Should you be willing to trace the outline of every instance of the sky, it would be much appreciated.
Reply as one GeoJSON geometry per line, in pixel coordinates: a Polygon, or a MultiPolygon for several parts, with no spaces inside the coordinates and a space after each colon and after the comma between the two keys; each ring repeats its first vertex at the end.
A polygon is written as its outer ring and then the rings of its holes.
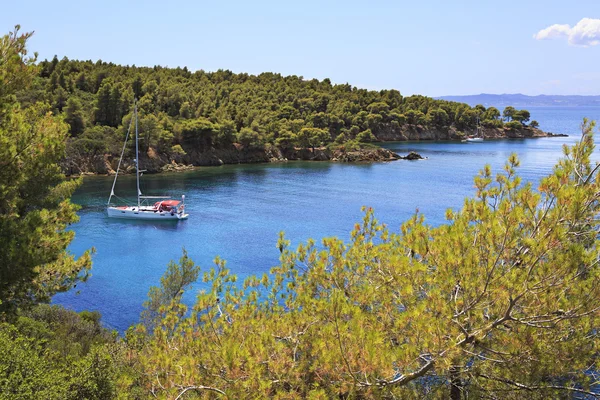
{"type": "Polygon", "coordinates": [[[365,89],[398,89],[403,95],[418,94],[434,96],[488,93],[561,94],[600,95],[600,0],[539,0],[469,1],[465,0],[361,1],[236,1],[153,1],[104,0],[96,1],[29,0],[6,2],[0,8],[0,29],[4,35],[20,23],[22,31],[36,31],[29,43],[29,50],[38,52],[40,59],[50,59],[56,54],[60,58],[108,61],[124,65],[186,67],[191,70],[214,71],[220,69],[256,74],[270,72],[321,79],[330,78],[333,83],[347,83],[365,89]]]}

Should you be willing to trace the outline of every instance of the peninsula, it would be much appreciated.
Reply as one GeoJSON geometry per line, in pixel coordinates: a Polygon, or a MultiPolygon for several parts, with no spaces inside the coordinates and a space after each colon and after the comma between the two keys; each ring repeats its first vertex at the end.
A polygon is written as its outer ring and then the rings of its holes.
{"type": "MultiPolygon", "coordinates": [[[[34,86],[20,92],[16,95],[23,107],[42,101],[48,104],[48,111],[64,117],[70,131],[66,157],[62,163],[63,170],[69,175],[90,173],[109,174],[114,172],[123,140],[130,122],[133,102],[137,99],[140,112],[139,128],[141,160],[148,172],[183,169],[191,166],[295,160],[366,161],[380,161],[398,159],[398,155],[374,145],[375,142],[410,140],[460,140],[476,132],[478,123],[485,138],[528,137],[547,136],[530,117],[529,111],[506,107],[502,113],[496,108],[437,99],[417,95],[405,97],[397,90],[370,91],[345,84],[332,84],[330,80],[308,80],[300,76],[284,76],[273,73],[263,73],[257,76],[225,70],[192,72],[185,68],[121,66],[101,61],[79,61],[56,57],[39,63],[34,86]]],[[[133,149],[126,149],[125,167],[133,165],[134,156],[133,149]]]]}

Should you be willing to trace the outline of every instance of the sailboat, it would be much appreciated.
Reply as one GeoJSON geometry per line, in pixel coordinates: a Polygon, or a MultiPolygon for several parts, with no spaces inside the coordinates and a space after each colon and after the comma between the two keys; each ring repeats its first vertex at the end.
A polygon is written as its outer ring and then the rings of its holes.
{"type": "Polygon", "coordinates": [[[140,189],[140,173],[139,152],[138,123],[137,100],[134,103],[134,113],[129,125],[113,183],[107,205],[107,212],[109,217],[116,218],[120,218],[146,220],[167,220],[174,221],[187,219],[188,215],[185,211],[185,195],[182,195],[181,201],[173,200],[168,196],[144,196],[140,189]],[[137,205],[110,206],[112,197],[117,197],[114,192],[115,187],[123,158],[127,142],[131,129],[133,121],[135,121],[135,133],[136,155],[135,161],[136,169],[137,195],[137,205]]]}
{"type": "Polygon", "coordinates": [[[483,142],[484,139],[482,135],[479,134],[481,133],[480,126],[480,121],[478,116],[477,119],[477,128],[476,135],[474,136],[468,136],[466,139],[467,142],[483,142]]]}

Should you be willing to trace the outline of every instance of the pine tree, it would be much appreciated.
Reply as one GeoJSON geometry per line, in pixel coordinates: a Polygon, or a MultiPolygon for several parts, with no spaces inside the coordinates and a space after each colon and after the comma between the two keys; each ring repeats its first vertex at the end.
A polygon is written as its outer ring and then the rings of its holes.
{"type": "Polygon", "coordinates": [[[68,87],[65,76],[63,71],[61,71],[58,77],[58,85],[64,89],[67,90],[68,87]]]}
{"type": "Polygon", "coordinates": [[[132,83],[132,88],[134,95],[135,98],[139,100],[143,95],[143,89],[142,91],[143,83],[143,82],[140,76],[138,75],[132,83]]]}
{"type": "Polygon", "coordinates": [[[108,82],[104,82],[96,95],[96,102],[94,112],[94,121],[96,124],[103,125],[112,126],[111,101],[111,97],[112,85],[108,82]]]}
{"type": "MultiPolygon", "coordinates": [[[[128,333],[128,342],[139,344],[132,362],[143,370],[138,384],[158,397],[181,397],[190,390],[201,395],[216,392],[231,398],[245,398],[249,392],[256,398],[433,398],[438,399],[503,398],[595,398],[600,389],[598,367],[600,310],[599,221],[600,166],[589,161],[594,149],[591,124],[585,123],[581,142],[565,150],[565,155],[535,191],[531,184],[523,184],[515,172],[519,164],[516,154],[510,157],[503,173],[493,176],[488,166],[475,178],[476,196],[466,200],[461,210],[447,212],[448,223],[434,228],[425,224],[423,215],[414,215],[395,234],[376,220],[369,208],[362,223],[356,225],[347,244],[338,238],[326,238],[318,245],[312,239],[292,251],[282,234],[278,244],[282,263],[261,277],[250,276],[241,286],[218,257],[214,268],[204,274],[204,288],[189,312],[179,290],[169,291],[178,295],[163,296],[157,288],[150,293],[147,315],[151,315],[152,335],[142,325],[128,333]],[[158,389],[154,377],[168,376],[158,389]]],[[[171,264],[163,282],[185,275],[193,263],[185,257],[180,266],[171,264]]]]}
{"type": "Polygon", "coordinates": [[[67,97],[68,99],[67,92],[60,86],[58,86],[54,93],[54,100],[53,104],[54,108],[58,113],[62,112],[67,103],[67,97]]]}
{"type": "Polygon", "coordinates": [[[35,59],[27,57],[26,42],[30,34],[18,35],[18,26],[14,32],[0,39],[0,53],[8,56],[0,58],[0,81],[10,82],[0,89],[0,235],[0,319],[9,317],[19,310],[41,301],[48,301],[54,293],[67,290],[80,280],[86,278],[91,264],[89,251],[78,259],[65,250],[75,235],[72,231],[65,231],[66,227],[77,220],[76,207],[68,200],[79,182],[75,180],[67,181],[57,164],[64,156],[68,127],[61,119],[52,115],[45,104],[37,104],[22,110],[15,102],[15,92],[26,88],[31,82],[35,59]]]}
{"type": "Polygon", "coordinates": [[[70,132],[71,136],[77,136],[83,132],[85,128],[85,117],[82,108],[81,102],[75,97],[70,97],[67,102],[66,106],[64,110],[65,114],[65,121],[70,127],[70,132]]]}
{"type": "Polygon", "coordinates": [[[55,54],[50,63],[50,67],[49,72],[50,74],[54,72],[56,69],[57,64],[58,66],[59,61],[57,55],[56,56],[55,54]]]}
{"type": "Polygon", "coordinates": [[[110,123],[108,125],[116,127],[120,125],[123,114],[123,105],[121,97],[121,92],[118,86],[114,85],[113,86],[110,93],[108,109],[109,109],[108,119],[110,123]]]}
{"type": "Polygon", "coordinates": [[[58,73],[56,73],[55,71],[50,74],[50,79],[48,83],[48,88],[50,92],[54,92],[59,86],[59,80],[58,73]]]}
{"type": "Polygon", "coordinates": [[[89,91],[89,85],[87,81],[86,76],[84,72],[81,72],[77,77],[75,83],[75,85],[79,90],[84,91],[89,91]]]}

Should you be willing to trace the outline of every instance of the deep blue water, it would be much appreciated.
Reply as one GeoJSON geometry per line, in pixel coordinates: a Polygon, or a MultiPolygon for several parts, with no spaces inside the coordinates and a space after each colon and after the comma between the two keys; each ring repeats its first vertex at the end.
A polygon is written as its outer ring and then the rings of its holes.
{"type": "MultiPolygon", "coordinates": [[[[600,118],[600,108],[547,108],[528,108],[543,130],[572,135],[566,138],[486,141],[482,143],[437,142],[411,142],[389,143],[385,146],[402,154],[414,150],[427,157],[424,161],[403,161],[369,164],[347,164],[323,162],[296,162],[199,168],[189,172],[143,176],[142,189],[146,195],[168,194],[177,197],[184,192],[190,219],[179,223],[123,221],[106,218],[105,205],[112,181],[110,177],[87,177],[73,200],[82,205],[80,222],[71,227],[77,234],[69,250],[78,255],[90,247],[96,248],[91,279],[70,292],[56,295],[53,302],[77,310],[96,310],[101,312],[106,326],[122,331],[137,321],[150,286],[157,285],[169,261],[180,259],[182,246],[203,270],[208,270],[217,254],[225,259],[232,272],[244,277],[250,274],[262,274],[278,263],[279,252],[276,248],[278,233],[284,230],[293,247],[309,238],[333,236],[347,239],[354,224],[362,218],[361,205],[374,207],[377,218],[395,230],[418,209],[430,224],[443,224],[446,208],[460,208],[465,197],[474,195],[473,178],[486,163],[499,172],[511,152],[517,153],[521,160],[520,174],[526,180],[535,182],[549,173],[561,154],[563,143],[572,144],[579,136],[582,117],[600,118]]],[[[135,177],[120,177],[116,191],[118,195],[134,195],[135,177]]],[[[185,299],[192,303],[195,291],[203,286],[199,282],[185,299]]]]}

